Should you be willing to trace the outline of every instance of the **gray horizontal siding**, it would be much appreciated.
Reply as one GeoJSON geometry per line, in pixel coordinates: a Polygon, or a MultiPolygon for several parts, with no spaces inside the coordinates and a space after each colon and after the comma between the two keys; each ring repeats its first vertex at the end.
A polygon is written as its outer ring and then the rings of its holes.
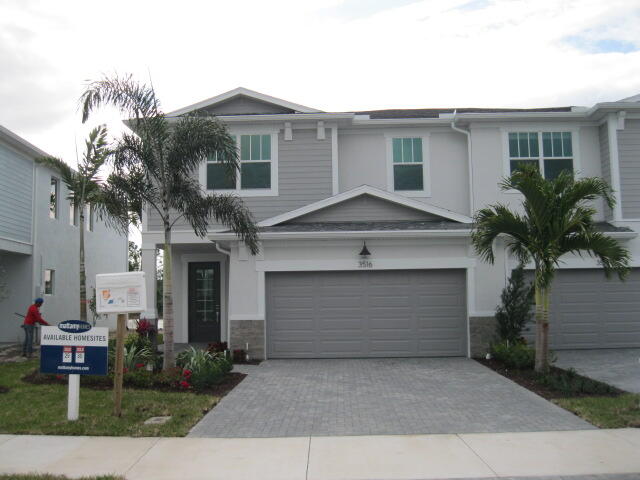
{"type": "MultiPolygon", "coordinates": [[[[317,140],[315,128],[314,130],[293,130],[293,141],[285,141],[281,132],[278,137],[278,174],[279,196],[251,197],[242,198],[245,204],[253,214],[257,222],[301,207],[326,198],[332,196],[331,147],[331,140],[329,134],[325,140],[317,140]]],[[[150,212],[148,223],[148,230],[153,231],[162,230],[162,224],[156,212],[150,212]]],[[[175,224],[174,230],[190,230],[189,225],[185,221],[180,221],[175,224]]],[[[219,224],[211,223],[210,229],[221,228],[219,224]]]]}
{"type": "Polygon", "coordinates": [[[618,143],[621,184],[622,212],[624,218],[640,218],[640,120],[627,120],[625,123],[625,129],[618,132],[618,143]]]}
{"type": "Polygon", "coordinates": [[[326,222],[363,221],[416,220],[437,220],[439,217],[417,210],[398,205],[369,195],[363,195],[336,205],[311,213],[299,218],[292,220],[292,223],[326,222]]]}
{"type": "Polygon", "coordinates": [[[22,156],[5,146],[0,144],[0,237],[22,242],[31,243],[33,185],[33,165],[32,161],[22,156]]]}
{"type": "MultiPolygon", "coordinates": [[[[601,164],[602,177],[610,186],[611,182],[610,161],[610,155],[608,131],[608,125],[605,123],[599,127],[599,141],[601,164]]],[[[611,219],[613,215],[612,210],[604,203],[604,213],[607,220],[611,219]]],[[[617,191],[616,193],[617,197],[619,194],[617,191]]]]}
{"type": "Polygon", "coordinates": [[[216,104],[210,107],[204,109],[206,112],[218,115],[249,114],[268,114],[289,113],[293,113],[293,110],[278,106],[273,104],[252,99],[242,95],[233,98],[225,102],[216,104]]]}

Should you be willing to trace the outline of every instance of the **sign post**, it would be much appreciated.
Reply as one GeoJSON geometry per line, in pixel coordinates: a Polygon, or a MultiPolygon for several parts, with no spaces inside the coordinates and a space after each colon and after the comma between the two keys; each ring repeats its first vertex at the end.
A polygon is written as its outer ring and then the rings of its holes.
{"type": "Polygon", "coordinates": [[[96,309],[98,313],[117,313],[117,319],[115,363],[114,382],[114,404],[113,415],[120,417],[122,412],[123,379],[124,359],[124,338],[126,326],[127,313],[138,313],[146,310],[146,293],[144,272],[128,272],[112,274],[97,274],[96,279],[96,295],[97,301],[96,309]]]}
{"type": "Polygon", "coordinates": [[[43,326],[41,332],[41,346],[40,369],[42,373],[63,374],[68,374],[68,420],[73,421],[79,419],[79,397],[80,375],[106,375],[108,368],[108,329],[103,327],[92,327],[89,323],[78,320],[69,320],[54,326],[43,326]]]}

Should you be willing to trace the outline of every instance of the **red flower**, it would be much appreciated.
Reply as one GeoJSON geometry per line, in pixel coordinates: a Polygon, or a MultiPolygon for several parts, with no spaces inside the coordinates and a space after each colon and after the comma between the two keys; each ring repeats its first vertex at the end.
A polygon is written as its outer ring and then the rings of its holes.
{"type": "Polygon", "coordinates": [[[192,371],[191,371],[187,369],[183,370],[183,376],[188,379],[189,378],[191,377],[192,373],[192,371]]]}
{"type": "Polygon", "coordinates": [[[190,384],[186,381],[184,380],[180,382],[180,386],[184,389],[188,389],[190,386],[190,384]]]}
{"type": "Polygon", "coordinates": [[[123,368],[123,373],[127,373],[128,372],[128,368],[126,367],[123,368]]]}
{"type": "Polygon", "coordinates": [[[136,365],[135,363],[135,368],[138,369],[142,368],[146,365],[143,363],[137,363],[136,365]]]}
{"type": "Polygon", "coordinates": [[[64,376],[60,374],[57,374],[56,376],[56,380],[57,379],[61,380],[64,379],[64,376]]]}

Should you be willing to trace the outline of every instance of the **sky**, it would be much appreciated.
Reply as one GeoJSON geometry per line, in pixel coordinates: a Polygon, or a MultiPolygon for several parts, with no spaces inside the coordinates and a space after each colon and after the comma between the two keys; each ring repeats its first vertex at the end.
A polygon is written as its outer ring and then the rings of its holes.
{"type": "Polygon", "coordinates": [[[77,101],[88,81],[116,74],[132,74],[142,82],[152,82],[166,112],[174,110],[241,86],[324,111],[346,111],[389,108],[590,106],[601,101],[612,101],[640,93],[640,0],[261,0],[207,1],[119,0],[0,0],[0,123],[47,152],[74,165],[77,145],[80,151],[89,128],[106,122],[115,137],[123,130],[117,112],[106,110],[97,113],[82,126],[77,101]]]}

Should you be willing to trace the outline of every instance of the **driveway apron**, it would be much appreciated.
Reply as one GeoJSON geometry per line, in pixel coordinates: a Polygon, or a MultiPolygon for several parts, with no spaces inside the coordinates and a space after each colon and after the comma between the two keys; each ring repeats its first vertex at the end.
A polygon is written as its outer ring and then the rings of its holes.
{"type": "Polygon", "coordinates": [[[593,426],[472,360],[463,358],[407,359],[270,360],[253,369],[246,378],[191,430],[189,437],[272,437],[295,436],[373,435],[512,432],[589,429],[593,426]]]}

